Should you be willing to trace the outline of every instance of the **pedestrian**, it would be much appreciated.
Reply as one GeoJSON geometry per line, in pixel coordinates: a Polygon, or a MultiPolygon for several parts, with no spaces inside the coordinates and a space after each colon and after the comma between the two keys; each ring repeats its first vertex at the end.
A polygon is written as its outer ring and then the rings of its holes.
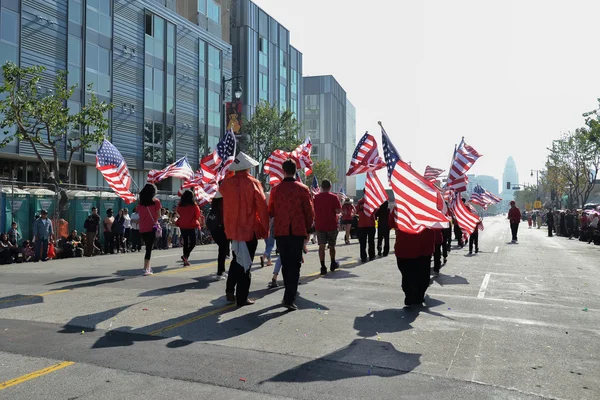
{"type": "Polygon", "coordinates": [[[162,231],[162,235],[158,247],[159,249],[164,250],[168,249],[169,223],[170,215],[169,217],[169,212],[166,208],[161,210],[161,216],[159,221],[162,231]]]}
{"type": "Polygon", "coordinates": [[[114,235],[112,230],[112,226],[115,219],[113,215],[113,210],[114,209],[110,208],[106,210],[106,216],[103,221],[104,235],[104,254],[114,254],[114,235]]]}
{"type": "Polygon", "coordinates": [[[124,220],[125,222],[123,211],[124,210],[120,209],[116,217],[115,217],[111,228],[113,233],[114,241],[116,247],[116,251],[117,255],[120,251],[123,253],[125,252],[124,243],[124,220]]]}
{"type": "Polygon", "coordinates": [[[351,234],[351,229],[354,217],[356,213],[356,210],[352,203],[352,199],[346,198],[342,207],[342,225],[345,232],[345,244],[350,244],[351,234]]]}
{"type": "Polygon", "coordinates": [[[546,219],[548,231],[548,237],[553,237],[554,223],[554,216],[552,211],[550,210],[548,210],[546,219]]]}
{"type": "Polygon", "coordinates": [[[156,197],[157,189],[155,185],[147,183],[142,189],[139,194],[139,202],[137,207],[139,215],[139,227],[140,235],[145,245],[145,251],[143,269],[145,276],[152,275],[153,271],[150,265],[151,255],[156,238],[162,236],[161,230],[158,220],[161,214],[161,203],[156,197]]]}
{"type": "Polygon", "coordinates": [[[314,217],[319,249],[319,257],[321,269],[321,275],[327,274],[327,268],[325,262],[325,255],[326,245],[329,249],[330,259],[330,269],[332,273],[339,267],[339,263],[335,260],[336,252],[335,248],[338,234],[337,223],[338,216],[341,212],[342,207],[337,195],[331,192],[331,183],[328,179],[321,182],[321,191],[314,196],[314,217]]]}
{"type": "MultiPolygon", "coordinates": [[[[315,217],[310,192],[307,186],[295,180],[296,168],[296,162],[288,158],[282,165],[284,180],[271,190],[268,210],[270,216],[274,218],[274,232],[280,255],[285,288],[283,304],[289,311],[298,309],[294,302],[297,292],[303,255],[304,242],[308,235],[308,231],[315,217]]],[[[338,266],[334,265],[335,249],[336,224],[331,225],[332,219],[342,210],[337,197],[329,192],[331,185],[329,181],[323,181],[322,187],[327,191],[319,194],[318,204],[321,209],[316,221],[317,225],[319,244],[319,253],[323,255],[321,259],[321,270],[323,274],[324,263],[324,251],[327,243],[334,244],[330,248],[330,253],[332,257],[332,272],[338,266]]]]}
{"type": "Polygon", "coordinates": [[[177,221],[177,225],[181,230],[183,254],[181,258],[184,262],[184,266],[190,266],[189,257],[196,244],[196,237],[195,233],[197,229],[201,227],[201,211],[196,202],[194,195],[191,190],[186,190],[182,195],[179,203],[177,207],[177,213],[180,217],[177,221]]]}
{"type": "Polygon", "coordinates": [[[589,226],[589,239],[588,244],[590,244],[594,240],[598,233],[598,228],[600,219],[598,213],[594,213],[591,217],[590,219],[589,226]]]}
{"type": "Polygon", "coordinates": [[[510,204],[511,207],[508,213],[508,218],[510,222],[510,226],[512,235],[511,243],[518,243],[518,231],[519,225],[521,221],[521,214],[520,210],[516,206],[515,201],[511,201],[510,204]]]}
{"type": "MultiPolygon", "coordinates": [[[[275,244],[274,229],[274,222],[272,216],[269,221],[269,236],[265,240],[265,248],[264,253],[260,256],[260,260],[261,268],[265,267],[265,259],[267,266],[272,266],[271,257],[275,244]]],[[[266,193],[265,195],[268,205],[270,193],[266,193]]]]}
{"type": "Polygon", "coordinates": [[[441,268],[446,262],[446,258],[444,255],[444,264],[442,264],[442,254],[446,254],[444,250],[446,243],[441,229],[435,229],[434,232],[435,240],[435,244],[433,256],[434,266],[434,274],[436,277],[438,276],[441,268]]]}
{"type": "Polygon", "coordinates": [[[218,246],[218,256],[217,260],[218,262],[216,280],[222,280],[226,278],[227,274],[225,271],[225,261],[229,253],[230,243],[229,239],[226,236],[223,221],[224,210],[223,209],[223,199],[220,192],[216,192],[211,204],[211,209],[206,218],[206,224],[210,232],[213,239],[218,246]]]}
{"type": "Polygon", "coordinates": [[[575,213],[571,210],[567,210],[566,213],[565,217],[566,233],[566,237],[567,235],[569,239],[572,239],[574,235],[575,229],[575,221],[576,217],[575,213]]]}
{"type": "Polygon", "coordinates": [[[538,210],[537,215],[536,221],[537,223],[537,229],[540,229],[542,225],[543,221],[542,219],[542,215],[538,210]]]}
{"type": "Polygon", "coordinates": [[[141,241],[139,229],[139,218],[138,207],[136,206],[133,210],[131,217],[131,235],[130,239],[131,243],[131,251],[141,251],[141,241]]]}
{"type": "Polygon", "coordinates": [[[534,227],[536,226],[537,212],[538,211],[534,211],[531,216],[532,222],[532,226],[534,227]]]}
{"type": "Polygon", "coordinates": [[[442,246],[443,262],[445,265],[447,261],[448,254],[451,250],[452,232],[452,228],[450,227],[451,223],[449,221],[448,228],[443,228],[442,231],[444,245],[442,246]]]}
{"type": "Polygon", "coordinates": [[[86,232],[86,242],[84,255],[87,257],[91,257],[95,254],[94,249],[94,241],[98,234],[98,230],[100,222],[100,218],[97,212],[97,208],[92,206],[91,210],[91,214],[89,215],[84,223],[84,228],[86,232]]]}
{"type": "Polygon", "coordinates": [[[362,262],[367,262],[367,243],[368,245],[368,260],[373,261],[375,258],[375,218],[374,214],[369,215],[368,216],[364,208],[365,200],[363,197],[357,204],[357,215],[359,216],[358,227],[358,231],[360,250],[360,257],[362,262]]]}
{"type": "Polygon", "coordinates": [[[36,261],[47,261],[48,257],[48,250],[49,244],[54,238],[52,222],[48,218],[48,213],[46,209],[42,209],[40,213],[40,218],[36,219],[33,224],[33,235],[35,258],[36,261]]]}
{"type": "Polygon", "coordinates": [[[478,242],[479,229],[481,222],[480,220],[475,227],[474,231],[473,231],[469,237],[469,253],[467,254],[472,255],[473,253],[473,248],[475,248],[475,251],[476,255],[479,251],[478,242]]]}
{"type": "Polygon", "coordinates": [[[377,222],[377,251],[379,257],[387,257],[389,253],[390,247],[389,239],[390,235],[390,228],[388,223],[390,211],[387,199],[380,207],[376,213],[377,222]]]}
{"type": "Polygon", "coordinates": [[[282,264],[281,263],[281,257],[278,257],[276,261],[274,266],[272,278],[268,285],[268,288],[276,288],[279,286],[277,281],[279,272],[280,272],[282,264]]]}
{"type": "Polygon", "coordinates": [[[8,239],[12,245],[18,247],[21,236],[18,230],[18,228],[17,224],[14,220],[11,224],[11,227],[7,233],[8,237],[8,239]]]}
{"type": "Polygon", "coordinates": [[[404,305],[409,306],[420,306],[425,300],[425,293],[430,283],[430,264],[435,245],[435,232],[430,229],[425,229],[421,232],[417,234],[410,234],[399,230],[392,217],[390,217],[390,225],[396,229],[395,253],[397,260],[397,264],[402,276],[402,288],[405,295],[404,305]]]}
{"type": "Polygon", "coordinates": [[[464,245],[464,242],[462,230],[454,217],[453,216],[452,221],[455,238],[455,240],[457,240],[459,248],[463,249],[464,245]]]}
{"type": "Polygon", "coordinates": [[[226,237],[232,241],[232,251],[233,255],[227,280],[226,297],[229,302],[236,302],[238,306],[253,305],[254,301],[248,298],[251,281],[251,267],[259,239],[267,238],[268,232],[269,217],[265,196],[260,182],[249,174],[250,169],[259,165],[259,162],[240,151],[229,170],[236,174],[222,181],[219,190],[223,197],[224,223],[226,237]]]}
{"type": "Polygon", "coordinates": [[[177,212],[175,207],[171,214],[171,221],[172,229],[171,227],[172,243],[172,247],[174,248],[179,247],[181,246],[180,241],[181,243],[181,230],[177,224],[178,220],[179,220],[180,216],[177,212]]]}
{"type": "Polygon", "coordinates": [[[568,234],[566,224],[566,217],[565,212],[561,211],[560,216],[560,231],[559,236],[568,236],[568,234]]]}
{"type": "Polygon", "coordinates": [[[127,208],[123,208],[123,216],[124,220],[123,224],[124,228],[124,237],[125,251],[129,251],[131,247],[131,216],[130,218],[129,212],[127,208]]]}

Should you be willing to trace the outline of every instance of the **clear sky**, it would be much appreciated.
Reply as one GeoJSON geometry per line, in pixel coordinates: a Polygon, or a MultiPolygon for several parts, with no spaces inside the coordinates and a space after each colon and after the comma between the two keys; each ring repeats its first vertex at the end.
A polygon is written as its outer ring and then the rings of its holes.
{"type": "Polygon", "coordinates": [[[512,154],[523,183],[533,183],[536,179],[529,177],[531,169],[543,169],[548,147],[561,133],[583,125],[582,113],[596,108],[600,90],[600,39],[597,34],[600,2],[596,0],[508,0],[500,1],[464,0],[252,0],[291,31],[291,43],[304,54],[304,76],[334,74],[357,109],[357,133],[359,137],[367,130],[380,139],[377,121],[381,120],[402,157],[422,173],[426,165],[448,169],[455,144],[464,136],[466,141],[483,155],[469,173],[492,175],[501,180],[506,159],[512,154]]]}

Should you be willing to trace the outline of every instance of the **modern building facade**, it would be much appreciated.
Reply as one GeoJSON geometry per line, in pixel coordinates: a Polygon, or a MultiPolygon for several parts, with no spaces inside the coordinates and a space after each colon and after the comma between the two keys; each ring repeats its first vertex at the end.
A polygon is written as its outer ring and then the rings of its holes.
{"type": "Polygon", "coordinates": [[[503,175],[502,197],[504,201],[510,201],[514,199],[514,189],[515,185],[519,185],[519,178],[517,170],[516,165],[511,155],[507,160],[506,163],[503,175]]]}
{"type": "MultiPolygon", "coordinates": [[[[356,144],[356,109],[347,97],[346,102],[346,164],[345,168],[348,169],[356,144]]],[[[347,195],[351,197],[355,197],[357,188],[356,179],[356,175],[345,177],[346,183],[345,189],[347,195]]]]}
{"type": "Polygon", "coordinates": [[[302,123],[303,100],[302,91],[302,54],[290,44],[290,34],[288,30],[250,0],[230,0],[230,39],[233,49],[233,70],[234,76],[239,75],[243,76],[240,80],[243,91],[243,114],[247,119],[253,114],[257,105],[264,101],[278,106],[281,111],[289,109],[295,114],[297,120],[302,123]]]}
{"type": "Polygon", "coordinates": [[[491,193],[495,194],[495,195],[499,196],[499,188],[498,190],[499,183],[498,179],[491,176],[483,175],[468,175],[469,183],[468,182],[467,192],[471,193],[473,189],[476,185],[479,185],[491,193]]]}
{"type": "MultiPolygon", "coordinates": [[[[47,68],[40,83],[42,91],[48,94],[58,70],[67,70],[69,84],[79,86],[67,105],[71,110],[79,110],[88,100],[84,87],[93,82],[93,90],[100,100],[112,102],[115,106],[108,116],[111,125],[106,136],[123,154],[134,180],[140,185],[145,183],[148,169],[160,169],[186,154],[191,166],[197,166],[201,157],[214,149],[223,131],[223,101],[228,99],[222,87],[223,78],[232,76],[232,49],[226,36],[229,31],[229,9],[216,0],[175,1],[171,0],[0,0],[0,63],[10,60],[23,67],[41,65],[47,68]],[[191,3],[194,7],[188,16],[182,16],[191,3]]],[[[13,141],[10,145],[0,150],[0,179],[11,179],[30,184],[43,183],[40,165],[29,143],[13,141]]],[[[77,155],[71,182],[91,188],[107,186],[95,167],[95,147],[77,155]]],[[[180,183],[167,180],[158,189],[176,192],[180,183]]]]}
{"type": "Polygon", "coordinates": [[[313,144],[312,153],[313,160],[331,160],[332,167],[337,169],[337,181],[334,187],[337,191],[341,185],[348,187],[345,175],[349,164],[348,151],[353,152],[354,148],[347,150],[347,100],[345,91],[332,75],[323,76],[303,77],[304,93],[304,121],[303,128],[305,135],[310,136],[313,144]]]}

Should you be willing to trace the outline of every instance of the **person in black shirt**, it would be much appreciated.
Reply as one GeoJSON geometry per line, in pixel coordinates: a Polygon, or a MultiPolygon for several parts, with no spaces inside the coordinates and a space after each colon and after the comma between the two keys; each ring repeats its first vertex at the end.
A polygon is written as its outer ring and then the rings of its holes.
{"type": "Polygon", "coordinates": [[[572,240],[575,230],[575,221],[576,217],[572,210],[567,210],[565,217],[566,230],[568,238],[572,240]]]}
{"type": "Polygon", "coordinates": [[[389,253],[390,247],[389,241],[390,231],[388,219],[390,214],[389,205],[387,199],[380,207],[376,213],[376,217],[378,222],[378,241],[377,246],[378,256],[387,257],[389,253]],[[383,253],[382,250],[382,242],[384,242],[383,249],[383,253]]]}
{"type": "Polygon", "coordinates": [[[87,257],[91,257],[94,253],[94,242],[97,236],[100,220],[96,207],[92,207],[91,211],[91,215],[87,218],[84,224],[84,227],[86,231],[86,245],[84,255],[87,257]]]}

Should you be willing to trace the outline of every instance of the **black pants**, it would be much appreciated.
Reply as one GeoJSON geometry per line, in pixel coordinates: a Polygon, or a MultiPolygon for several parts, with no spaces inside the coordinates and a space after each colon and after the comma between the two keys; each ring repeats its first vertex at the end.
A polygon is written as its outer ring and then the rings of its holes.
{"type": "Polygon", "coordinates": [[[123,254],[125,250],[123,239],[124,238],[123,234],[118,234],[116,235],[112,234],[114,235],[114,240],[116,248],[116,252],[119,253],[119,250],[122,250],[123,254]]]}
{"type": "Polygon", "coordinates": [[[445,251],[445,245],[446,244],[443,243],[439,244],[435,244],[433,258],[434,256],[434,270],[435,272],[439,272],[441,268],[442,264],[441,258],[442,256],[442,251],[446,252],[445,251]]]}
{"type": "Polygon", "coordinates": [[[183,243],[183,256],[187,259],[190,255],[194,248],[196,244],[196,238],[195,229],[181,229],[181,236],[183,243]]]}
{"type": "Polygon", "coordinates": [[[471,252],[473,251],[473,247],[475,247],[475,251],[478,252],[479,248],[478,247],[478,237],[479,231],[478,233],[478,228],[476,228],[469,238],[469,252],[471,252]]]}
{"type": "MultiPolygon", "coordinates": [[[[251,282],[251,269],[250,267],[246,273],[242,266],[237,263],[235,251],[233,253],[233,257],[231,262],[228,276],[226,284],[226,293],[235,294],[237,305],[244,305],[248,299],[249,290],[251,282]]],[[[255,236],[251,241],[246,242],[251,259],[254,257],[258,243],[258,241],[255,236]]]]}
{"type": "Polygon", "coordinates": [[[368,240],[368,257],[371,259],[375,258],[375,227],[366,227],[362,228],[358,227],[358,232],[360,248],[360,257],[362,261],[367,261],[367,251],[366,253],[367,242],[368,240]]]}
{"type": "Polygon", "coordinates": [[[519,223],[512,223],[511,221],[510,225],[512,236],[512,240],[517,242],[518,238],[517,236],[518,234],[519,223]]]}
{"type": "Polygon", "coordinates": [[[280,253],[283,279],[284,279],[285,291],[283,300],[285,305],[291,305],[294,301],[296,296],[300,275],[300,270],[302,263],[302,252],[303,250],[305,237],[299,236],[282,236],[276,238],[278,248],[280,253]]]}
{"type": "Polygon", "coordinates": [[[149,231],[151,232],[145,232],[141,233],[141,237],[144,242],[145,246],[145,255],[144,259],[146,260],[150,260],[151,259],[151,255],[156,237],[156,233],[153,231],[149,231]]]}
{"type": "Polygon", "coordinates": [[[430,282],[430,269],[431,255],[414,259],[405,259],[397,258],[397,264],[402,276],[402,288],[405,294],[405,305],[418,304],[423,303],[425,294],[430,282]]]}
{"type": "Polygon", "coordinates": [[[463,237],[461,228],[457,225],[455,225],[454,228],[455,239],[457,240],[458,244],[461,248],[464,246],[463,237]]]}
{"type": "Polygon", "coordinates": [[[390,246],[389,238],[390,236],[390,232],[389,227],[385,226],[383,227],[379,227],[378,230],[377,234],[378,238],[377,243],[377,249],[378,255],[381,255],[386,256],[389,254],[390,246]],[[384,243],[383,248],[383,254],[382,251],[382,242],[384,243]]]}
{"type": "Polygon", "coordinates": [[[111,232],[104,232],[104,253],[107,254],[113,254],[114,252],[114,234],[111,232]]]}
{"type": "Polygon", "coordinates": [[[229,254],[230,242],[226,237],[224,231],[218,232],[210,232],[215,242],[218,246],[218,268],[217,273],[220,277],[225,271],[225,263],[227,255],[229,254]]]}
{"type": "Polygon", "coordinates": [[[568,237],[571,238],[574,236],[575,232],[575,227],[572,225],[567,224],[566,226],[567,234],[568,237]]]}
{"type": "Polygon", "coordinates": [[[553,237],[553,227],[554,229],[553,225],[548,225],[548,237],[553,237]]]}
{"type": "Polygon", "coordinates": [[[126,228],[125,230],[125,234],[124,236],[126,240],[125,245],[126,249],[130,249],[131,245],[131,228],[126,228]]]}
{"type": "Polygon", "coordinates": [[[138,229],[131,229],[131,240],[130,238],[131,244],[131,250],[134,251],[141,251],[141,240],[140,233],[138,229]]]}
{"type": "Polygon", "coordinates": [[[447,257],[447,253],[450,251],[452,238],[451,239],[452,232],[451,228],[445,228],[447,229],[442,229],[443,240],[444,244],[443,247],[444,257],[447,257]]]}

